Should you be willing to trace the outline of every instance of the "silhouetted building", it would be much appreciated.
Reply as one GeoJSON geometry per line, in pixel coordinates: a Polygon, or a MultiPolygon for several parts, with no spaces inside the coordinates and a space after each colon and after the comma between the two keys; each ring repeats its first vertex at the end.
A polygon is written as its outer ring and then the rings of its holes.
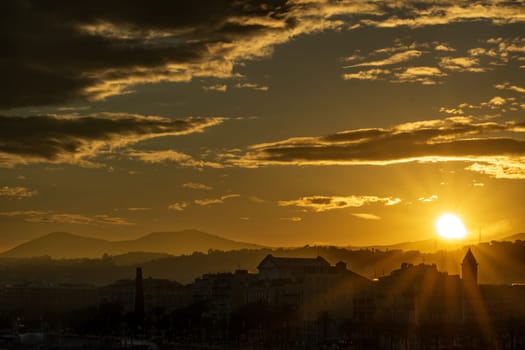
{"type": "Polygon", "coordinates": [[[138,267],[136,268],[135,287],[134,312],[137,322],[141,325],[144,321],[144,316],[145,312],[144,307],[144,290],[142,274],[142,268],[138,267]]]}
{"type": "Polygon", "coordinates": [[[42,315],[57,314],[85,309],[97,305],[97,291],[95,287],[86,285],[64,284],[56,284],[40,282],[31,282],[29,283],[6,286],[0,292],[0,314],[11,314],[23,317],[41,317],[42,315]]]}
{"type": "Polygon", "coordinates": [[[295,279],[303,277],[305,273],[309,273],[322,270],[330,267],[330,264],[323,258],[319,256],[316,258],[299,258],[275,257],[269,253],[260,263],[257,268],[259,271],[259,277],[262,279],[295,279]]]}
{"type": "Polygon", "coordinates": [[[462,265],[462,278],[465,284],[472,285],[472,286],[477,285],[477,276],[478,264],[470,248],[469,248],[463,260],[462,265]]]}
{"type": "Polygon", "coordinates": [[[207,310],[207,316],[218,319],[226,320],[234,310],[245,304],[247,299],[246,295],[247,291],[251,284],[257,281],[257,276],[249,273],[245,270],[237,270],[233,273],[227,273],[205,274],[201,277],[196,279],[193,285],[192,301],[195,303],[202,303],[206,304],[207,310]]]}
{"type": "Polygon", "coordinates": [[[400,269],[392,271],[390,275],[382,277],[375,283],[376,313],[376,320],[398,326],[429,324],[455,324],[461,321],[461,281],[459,276],[438,271],[436,265],[421,264],[417,265],[403,263],[400,269]]]}
{"type": "MultiPolygon", "coordinates": [[[[177,282],[164,279],[148,278],[143,278],[142,282],[143,286],[144,313],[149,313],[156,309],[161,309],[170,312],[184,307],[191,303],[191,287],[181,285],[177,282]]],[[[99,288],[99,303],[107,303],[120,305],[125,313],[135,312],[136,281],[131,279],[117,281],[109,285],[103,286],[99,288]]]]}

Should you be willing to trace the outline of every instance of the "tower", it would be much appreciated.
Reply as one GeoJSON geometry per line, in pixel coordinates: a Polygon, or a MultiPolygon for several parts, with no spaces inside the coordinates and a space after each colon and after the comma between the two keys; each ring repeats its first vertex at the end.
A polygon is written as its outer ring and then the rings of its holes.
{"type": "Polygon", "coordinates": [[[136,268],[135,289],[135,316],[137,324],[139,328],[143,325],[144,319],[144,292],[143,287],[142,268],[138,267],[136,268]]]}
{"type": "Polygon", "coordinates": [[[462,265],[462,277],[464,284],[472,286],[477,286],[477,274],[478,264],[470,248],[469,248],[463,260],[462,265]]]}

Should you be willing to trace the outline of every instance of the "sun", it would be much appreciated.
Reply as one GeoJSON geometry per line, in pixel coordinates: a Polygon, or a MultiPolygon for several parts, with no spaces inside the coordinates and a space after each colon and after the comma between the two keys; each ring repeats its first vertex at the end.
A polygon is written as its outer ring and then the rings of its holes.
{"type": "Polygon", "coordinates": [[[447,239],[461,239],[466,236],[467,232],[463,223],[459,217],[453,214],[447,213],[442,215],[437,219],[435,227],[440,237],[447,239]]]}

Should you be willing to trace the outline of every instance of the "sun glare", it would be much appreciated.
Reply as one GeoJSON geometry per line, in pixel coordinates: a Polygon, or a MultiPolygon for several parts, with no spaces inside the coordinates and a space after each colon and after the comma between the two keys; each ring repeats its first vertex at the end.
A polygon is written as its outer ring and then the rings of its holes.
{"type": "Polygon", "coordinates": [[[463,223],[459,217],[453,214],[448,213],[442,215],[437,219],[436,224],[436,229],[440,237],[447,239],[461,239],[466,236],[467,232],[463,223]]]}

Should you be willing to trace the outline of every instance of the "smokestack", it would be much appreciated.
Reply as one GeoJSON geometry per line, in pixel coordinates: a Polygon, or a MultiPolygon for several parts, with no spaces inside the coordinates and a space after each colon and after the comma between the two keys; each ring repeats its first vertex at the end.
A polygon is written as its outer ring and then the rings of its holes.
{"type": "Polygon", "coordinates": [[[143,326],[145,310],[144,312],[144,294],[143,285],[142,270],[141,266],[136,268],[135,289],[135,315],[137,323],[137,327],[141,327],[143,326]]]}

